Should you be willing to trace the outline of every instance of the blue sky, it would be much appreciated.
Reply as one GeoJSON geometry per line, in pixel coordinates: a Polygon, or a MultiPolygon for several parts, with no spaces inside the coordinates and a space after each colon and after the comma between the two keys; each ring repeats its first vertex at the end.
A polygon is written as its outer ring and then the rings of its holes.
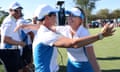
{"type": "MultiPolygon", "coordinates": [[[[19,2],[23,7],[24,8],[23,11],[25,18],[31,18],[32,17],[35,10],[38,6],[38,5],[43,4],[43,3],[48,4],[55,7],[56,5],[56,0],[0,0],[0,8],[1,6],[3,10],[8,11],[8,8],[11,3],[15,1],[19,2]]],[[[119,8],[120,10],[120,6],[119,3],[120,5],[120,0],[101,0],[97,2],[96,5],[96,9],[93,10],[93,13],[95,13],[101,9],[105,9],[106,8],[110,10],[118,9],[119,8]]],[[[68,9],[69,9],[74,6],[74,4],[73,0],[65,0],[65,8],[68,9]]]]}
{"type": "Polygon", "coordinates": [[[120,9],[120,0],[101,0],[97,2],[96,3],[96,10],[95,8],[93,12],[95,13],[101,9],[105,9],[106,8],[110,10],[111,11],[116,9],[120,9]]]}

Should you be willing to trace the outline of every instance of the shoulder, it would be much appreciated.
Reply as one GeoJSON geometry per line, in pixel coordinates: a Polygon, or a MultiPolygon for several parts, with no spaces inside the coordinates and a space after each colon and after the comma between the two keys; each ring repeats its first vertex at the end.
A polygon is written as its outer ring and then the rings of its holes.
{"type": "Polygon", "coordinates": [[[12,22],[12,20],[11,16],[7,16],[3,21],[3,23],[7,23],[12,22]]]}
{"type": "Polygon", "coordinates": [[[89,32],[87,28],[85,28],[82,24],[78,29],[77,31],[80,32],[89,32]]]}
{"type": "Polygon", "coordinates": [[[89,31],[88,30],[88,29],[81,25],[77,31],[77,34],[81,37],[90,35],[89,31]]]}
{"type": "Polygon", "coordinates": [[[17,24],[22,24],[20,23],[26,24],[26,22],[24,18],[21,18],[17,20],[17,24]]]}
{"type": "Polygon", "coordinates": [[[2,26],[9,26],[13,23],[13,19],[9,16],[7,16],[3,21],[2,26]]]}
{"type": "Polygon", "coordinates": [[[56,26],[56,31],[58,32],[62,32],[66,31],[70,29],[70,26],[66,25],[67,26],[56,26]]]}

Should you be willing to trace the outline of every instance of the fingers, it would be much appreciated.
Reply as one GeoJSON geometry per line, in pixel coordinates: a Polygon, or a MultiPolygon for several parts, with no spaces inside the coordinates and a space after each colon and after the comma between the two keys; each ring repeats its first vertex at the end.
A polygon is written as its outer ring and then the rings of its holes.
{"type": "Polygon", "coordinates": [[[110,24],[108,28],[108,32],[114,33],[116,30],[114,29],[114,25],[112,24],[110,24]]]}
{"type": "Polygon", "coordinates": [[[117,30],[112,30],[111,33],[113,33],[117,30]]]}
{"type": "Polygon", "coordinates": [[[16,27],[14,30],[14,32],[17,32],[19,29],[19,27],[16,27]]]}
{"type": "Polygon", "coordinates": [[[109,25],[108,29],[111,30],[115,27],[114,26],[113,24],[109,24],[109,25]]]}
{"type": "Polygon", "coordinates": [[[114,28],[114,25],[112,24],[109,25],[110,28],[114,28]]]}
{"type": "Polygon", "coordinates": [[[114,30],[114,25],[112,24],[106,24],[103,28],[102,32],[104,37],[110,36],[114,35],[112,34],[117,30],[114,30]]]}
{"type": "Polygon", "coordinates": [[[23,47],[27,44],[23,42],[22,41],[20,45],[23,47]]]}
{"type": "Polygon", "coordinates": [[[101,31],[103,32],[107,31],[107,30],[109,26],[109,24],[105,24],[101,31]]]}

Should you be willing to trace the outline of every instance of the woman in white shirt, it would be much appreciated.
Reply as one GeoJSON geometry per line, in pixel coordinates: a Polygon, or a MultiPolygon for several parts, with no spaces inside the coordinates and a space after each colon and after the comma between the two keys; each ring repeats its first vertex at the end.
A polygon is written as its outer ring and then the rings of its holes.
{"type": "MultiPolygon", "coordinates": [[[[101,72],[98,64],[96,60],[96,59],[93,48],[92,44],[88,44],[90,45],[82,46],[84,47],[80,48],[75,49],[71,47],[72,48],[67,48],[68,60],[67,68],[67,72],[101,72]]],[[[57,30],[59,32],[63,35],[69,38],[78,38],[88,36],[90,35],[88,30],[85,24],[86,23],[83,23],[85,19],[85,15],[83,10],[78,7],[73,7],[75,8],[72,8],[70,12],[71,12],[71,16],[68,16],[68,25],[67,25],[64,27],[58,27],[57,30]]]]}

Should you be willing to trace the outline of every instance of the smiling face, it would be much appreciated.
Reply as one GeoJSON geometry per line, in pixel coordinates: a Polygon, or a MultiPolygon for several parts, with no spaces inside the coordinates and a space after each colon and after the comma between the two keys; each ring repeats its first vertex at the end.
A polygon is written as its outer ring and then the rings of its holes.
{"type": "Polygon", "coordinates": [[[71,15],[67,17],[67,21],[68,25],[69,25],[73,28],[77,29],[82,23],[82,19],[78,16],[71,15]]]}
{"type": "Polygon", "coordinates": [[[85,15],[84,10],[78,7],[73,7],[69,12],[68,10],[68,14],[71,18],[70,20],[68,16],[68,20],[67,18],[68,22],[68,23],[71,27],[78,28],[82,23],[84,27],[86,27],[85,20],[85,15]]]}
{"type": "Polygon", "coordinates": [[[78,16],[72,16],[73,25],[74,24],[78,26],[82,24],[82,19],[78,16]]]}
{"type": "Polygon", "coordinates": [[[56,14],[54,13],[55,14],[51,13],[53,14],[49,13],[51,14],[46,15],[44,21],[43,22],[44,24],[47,28],[51,29],[52,26],[55,26],[56,22],[56,14]]]}
{"type": "Polygon", "coordinates": [[[16,18],[17,19],[18,19],[23,16],[22,11],[22,9],[21,8],[17,8],[17,9],[12,10],[14,9],[10,9],[10,14],[16,18]]]}

